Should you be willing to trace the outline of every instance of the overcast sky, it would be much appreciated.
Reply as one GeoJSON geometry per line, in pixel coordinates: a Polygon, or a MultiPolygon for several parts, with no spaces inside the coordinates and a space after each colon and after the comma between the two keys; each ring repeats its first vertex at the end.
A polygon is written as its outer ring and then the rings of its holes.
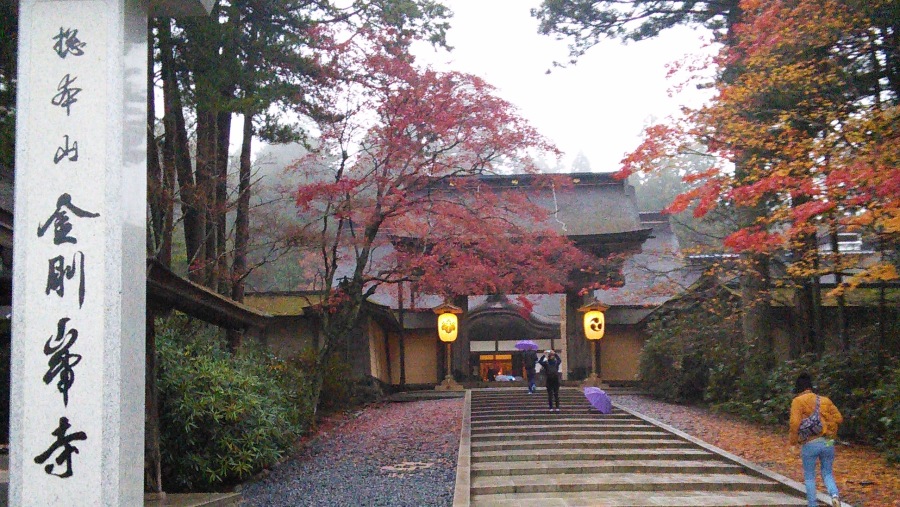
{"type": "Polygon", "coordinates": [[[670,98],[667,91],[676,83],[666,80],[666,64],[679,59],[686,54],[701,52],[703,47],[699,32],[684,28],[671,30],[653,40],[625,45],[617,41],[606,41],[594,48],[573,67],[555,68],[548,74],[554,60],[567,61],[566,43],[537,33],[537,20],[530,16],[529,9],[540,5],[540,0],[443,0],[454,12],[447,43],[456,48],[450,53],[437,53],[430,48],[419,48],[417,54],[420,62],[430,64],[439,69],[451,69],[478,75],[499,89],[498,94],[518,107],[524,116],[566,153],[564,163],[567,168],[578,151],[586,155],[594,172],[616,171],[624,153],[636,146],[643,126],[653,117],[661,118],[677,113],[681,104],[698,105],[701,99],[697,90],[670,98]]]}

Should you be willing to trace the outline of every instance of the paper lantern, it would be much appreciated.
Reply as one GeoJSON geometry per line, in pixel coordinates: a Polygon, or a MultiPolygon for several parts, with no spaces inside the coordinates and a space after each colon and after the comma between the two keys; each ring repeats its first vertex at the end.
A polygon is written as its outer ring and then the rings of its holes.
{"type": "Polygon", "coordinates": [[[584,319],[584,329],[585,335],[588,340],[599,340],[604,336],[605,326],[605,316],[603,312],[596,310],[585,312],[584,319]]]}
{"type": "Polygon", "coordinates": [[[444,342],[452,342],[456,340],[458,333],[458,317],[452,313],[443,313],[438,316],[438,332],[440,340],[444,342]]]}

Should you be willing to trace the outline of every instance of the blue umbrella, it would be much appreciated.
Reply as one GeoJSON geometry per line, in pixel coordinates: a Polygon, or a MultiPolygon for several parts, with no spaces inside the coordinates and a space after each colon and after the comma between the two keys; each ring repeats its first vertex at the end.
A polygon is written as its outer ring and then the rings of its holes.
{"type": "Polygon", "coordinates": [[[612,412],[612,403],[610,398],[606,392],[596,387],[586,387],[582,389],[590,404],[600,412],[604,414],[608,414],[612,412]]]}
{"type": "Polygon", "coordinates": [[[538,345],[534,342],[530,340],[522,340],[516,343],[515,348],[519,350],[537,350],[539,349],[538,345]]]}

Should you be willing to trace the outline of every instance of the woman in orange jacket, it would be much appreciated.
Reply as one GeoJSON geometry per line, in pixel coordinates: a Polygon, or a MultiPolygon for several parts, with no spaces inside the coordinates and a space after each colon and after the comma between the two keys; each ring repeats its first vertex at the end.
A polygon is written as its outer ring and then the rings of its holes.
{"type": "Polygon", "coordinates": [[[831,496],[833,507],[840,507],[838,488],[835,482],[832,469],[835,453],[834,443],[839,425],[843,420],[842,415],[829,398],[814,393],[811,376],[804,372],[798,376],[795,386],[795,396],[791,405],[789,438],[791,445],[802,444],[801,451],[808,505],[814,507],[818,505],[816,499],[816,464],[819,460],[822,478],[828,492],[831,496]],[[822,429],[815,431],[804,430],[801,435],[801,423],[818,409],[822,429]]]}

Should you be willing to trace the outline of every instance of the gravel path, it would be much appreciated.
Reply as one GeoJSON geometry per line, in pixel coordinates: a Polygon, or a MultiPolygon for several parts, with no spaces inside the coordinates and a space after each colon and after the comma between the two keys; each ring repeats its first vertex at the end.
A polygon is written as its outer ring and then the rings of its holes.
{"type": "Polygon", "coordinates": [[[242,491],[245,505],[258,506],[384,506],[399,507],[446,506],[452,505],[463,403],[462,398],[373,405],[342,419],[329,421],[323,424],[318,435],[304,446],[297,456],[281,464],[260,480],[245,485],[242,491]]]}

